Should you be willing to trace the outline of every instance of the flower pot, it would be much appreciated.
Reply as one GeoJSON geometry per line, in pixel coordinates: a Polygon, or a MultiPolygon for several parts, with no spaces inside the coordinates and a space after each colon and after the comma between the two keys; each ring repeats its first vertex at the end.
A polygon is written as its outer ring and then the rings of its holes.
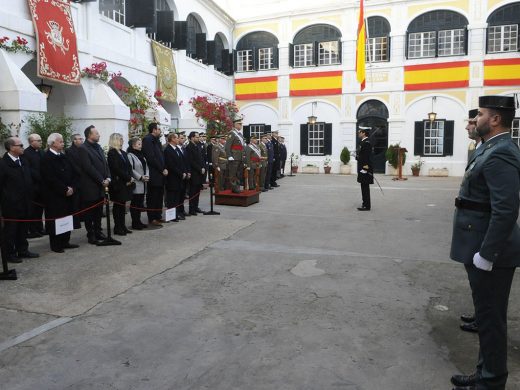
{"type": "Polygon", "coordinates": [[[411,169],[413,176],[419,176],[420,170],[420,168],[411,168],[411,169]]]}
{"type": "Polygon", "coordinates": [[[295,174],[298,172],[298,166],[293,166],[291,167],[291,171],[294,175],[295,174]]]}
{"type": "Polygon", "coordinates": [[[325,174],[330,174],[331,170],[331,167],[329,166],[325,166],[324,169],[325,174]]]}
{"type": "Polygon", "coordinates": [[[302,169],[302,173],[317,174],[319,173],[319,168],[316,166],[308,165],[310,166],[303,166],[302,169]]]}
{"type": "Polygon", "coordinates": [[[345,175],[350,175],[351,173],[351,166],[348,164],[344,165],[341,165],[340,168],[340,174],[345,175]]]}

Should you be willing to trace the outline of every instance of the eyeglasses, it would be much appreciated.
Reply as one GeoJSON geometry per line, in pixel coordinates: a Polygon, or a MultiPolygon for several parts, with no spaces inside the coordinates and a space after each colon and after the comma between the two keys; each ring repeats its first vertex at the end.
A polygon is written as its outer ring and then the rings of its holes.
{"type": "Polygon", "coordinates": [[[15,144],[11,146],[16,146],[24,148],[22,147],[25,145],[21,144],[15,144]]]}

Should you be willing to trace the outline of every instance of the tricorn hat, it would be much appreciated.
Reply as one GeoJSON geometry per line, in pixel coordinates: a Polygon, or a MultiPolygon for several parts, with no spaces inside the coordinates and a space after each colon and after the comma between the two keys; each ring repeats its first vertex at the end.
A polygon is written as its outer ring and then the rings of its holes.
{"type": "Polygon", "coordinates": [[[476,117],[478,113],[478,109],[471,109],[473,110],[469,110],[468,115],[468,117],[470,121],[474,119],[476,117]]]}
{"type": "Polygon", "coordinates": [[[233,123],[235,123],[243,122],[243,119],[240,117],[235,119],[234,118],[233,123]]]}
{"type": "Polygon", "coordinates": [[[486,96],[479,96],[479,107],[484,108],[489,108],[503,110],[515,110],[515,102],[514,97],[495,95],[490,95],[486,96]]]}

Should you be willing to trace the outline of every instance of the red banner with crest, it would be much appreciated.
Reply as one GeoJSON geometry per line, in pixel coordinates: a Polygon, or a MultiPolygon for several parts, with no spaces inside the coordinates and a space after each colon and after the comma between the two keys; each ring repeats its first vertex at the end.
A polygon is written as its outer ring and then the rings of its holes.
{"type": "Polygon", "coordinates": [[[38,77],[54,80],[58,82],[75,85],[79,85],[81,76],[77,48],[76,35],[75,31],[69,3],[65,0],[28,0],[29,5],[35,29],[37,42],[37,71],[38,77]]]}

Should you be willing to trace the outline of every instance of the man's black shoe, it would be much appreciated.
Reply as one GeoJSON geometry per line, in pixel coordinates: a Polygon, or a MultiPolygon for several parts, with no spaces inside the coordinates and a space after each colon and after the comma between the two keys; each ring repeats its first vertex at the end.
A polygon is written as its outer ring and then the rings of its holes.
{"type": "Polygon", "coordinates": [[[14,257],[9,257],[7,258],[7,262],[12,263],[22,263],[22,259],[12,256],[14,257]]]}
{"type": "Polygon", "coordinates": [[[476,390],[476,387],[474,386],[457,386],[452,389],[453,390],[476,390]]]}
{"type": "Polygon", "coordinates": [[[41,235],[42,236],[48,235],[46,234],[48,233],[44,230],[38,230],[37,233],[41,235]]]}
{"type": "Polygon", "coordinates": [[[357,210],[362,211],[370,211],[370,208],[368,208],[364,206],[360,207],[358,207],[357,210]]]}
{"type": "Polygon", "coordinates": [[[185,220],[186,219],[184,215],[180,215],[176,217],[178,218],[176,219],[181,220],[185,220]]]}
{"type": "Polygon", "coordinates": [[[460,316],[460,318],[461,320],[466,323],[470,323],[475,321],[475,316],[474,314],[470,315],[464,314],[460,316]]]}
{"type": "Polygon", "coordinates": [[[260,190],[262,191],[260,192],[267,192],[268,190],[264,188],[260,190]]]}
{"type": "Polygon", "coordinates": [[[462,387],[465,386],[475,386],[478,378],[476,371],[475,373],[474,373],[470,375],[453,375],[450,380],[453,385],[462,387]]]}
{"type": "Polygon", "coordinates": [[[74,249],[79,248],[79,245],[75,244],[72,244],[68,243],[63,246],[64,249],[74,249]]]}
{"type": "Polygon", "coordinates": [[[18,256],[20,258],[38,258],[40,257],[38,253],[30,252],[31,251],[27,251],[25,252],[19,253],[18,256]]]}
{"type": "Polygon", "coordinates": [[[96,240],[102,241],[100,240],[106,240],[107,238],[107,236],[101,232],[97,233],[95,235],[96,240]]]}
{"type": "Polygon", "coordinates": [[[132,229],[135,230],[144,230],[142,229],[144,228],[139,225],[132,225],[132,229]]]}
{"type": "Polygon", "coordinates": [[[276,183],[272,184],[271,183],[271,187],[278,187],[280,186],[276,183]]]}
{"type": "Polygon", "coordinates": [[[189,215],[192,216],[197,216],[197,214],[194,210],[193,212],[189,212],[189,215]]]}
{"type": "Polygon", "coordinates": [[[43,236],[37,232],[28,232],[26,238],[28,239],[39,238],[43,236]]]}
{"type": "Polygon", "coordinates": [[[100,241],[93,237],[88,237],[88,243],[93,245],[97,245],[100,241]]]}
{"type": "Polygon", "coordinates": [[[200,209],[201,208],[197,208],[195,211],[198,213],[205,213],[205,211],[200,209]]]}
{"type": "Polygon", "coordinates": [[[461,330],[473,333],[478,333],[478,327],[476,322],[475,321],[470,323],[460,324],[460,326],[461,330]]]}
{"type": "Polygon", "coordinates": [[[58,253],[63,253],[65,252],[64,249],[58,248],[54,248],[56,249],[51,249],[53,252],[58,253]]]}

